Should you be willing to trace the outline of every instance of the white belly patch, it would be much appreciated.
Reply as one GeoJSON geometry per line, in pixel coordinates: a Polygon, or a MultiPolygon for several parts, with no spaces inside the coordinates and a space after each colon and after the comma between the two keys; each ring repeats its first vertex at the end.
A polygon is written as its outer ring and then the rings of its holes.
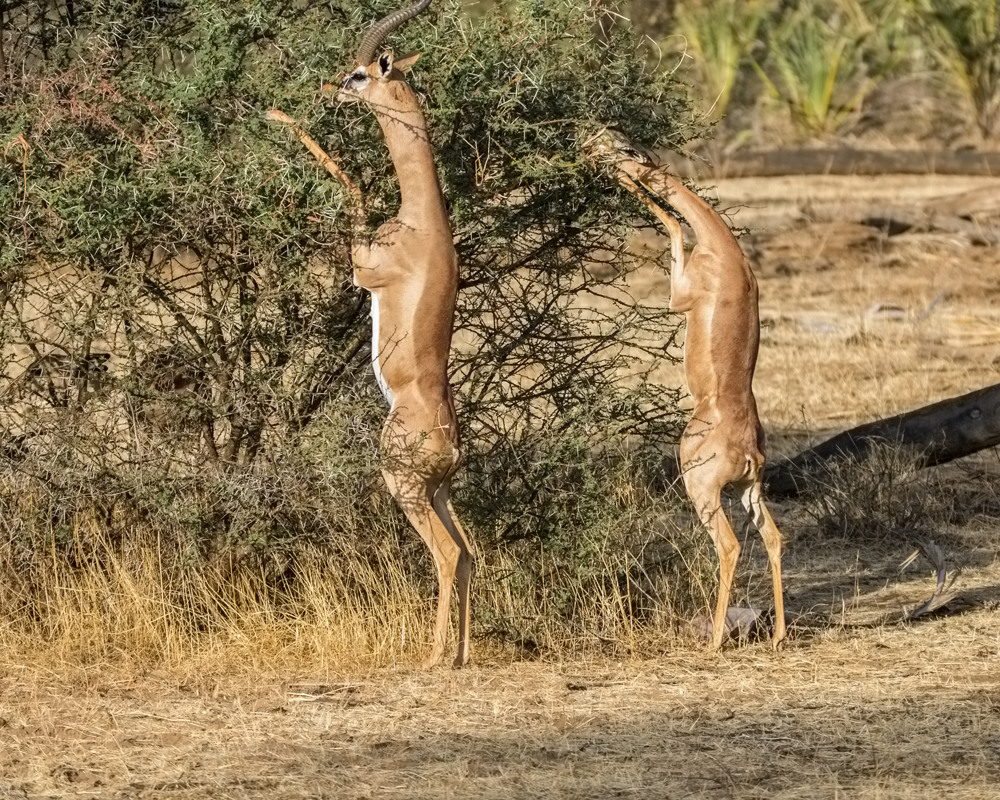
{"type": "Polygon", "coordinates": [[[373,292],[371,294],[371,310],[370,314],[372,322],[372,366],[375,378],[380,389],[391,409],[394,403],[393,394],[384,378],[380,367],[379,360],[380,351],[379,344],[379,308],[377,295],[373,292]]]}

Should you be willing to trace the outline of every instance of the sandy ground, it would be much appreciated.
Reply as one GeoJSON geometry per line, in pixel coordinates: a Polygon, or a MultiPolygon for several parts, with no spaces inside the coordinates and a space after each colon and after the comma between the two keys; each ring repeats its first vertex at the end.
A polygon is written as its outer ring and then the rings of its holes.
{"type": "MultiPolygon", "coordinates": [[[[926,480],[929,494],[951,486],[954,507],[940,536],[951,565],[962,567],[953,601],[939,617],[901,623],[901,608],[918,603],[932,589],[930,570],[918,564],[901,576],[897,566],[913,544],[818,539],[792,502],[776,507],[788,541],[785,563],[789,610],[800,616],[786,649],[775,655],[762,643],[710,654],[695,644],[672,643],[619,661],[546,663],[511,660],[480,646],[476,663],[465,671],[392,669],[344,675],[123,674],[113,669],[8,664],[0,669],[0,799],[83,797],[137,798],[698,797],[783,798],[997,797],[1000,776],[1000,462],[994,452],[926,480]]],[[[725,180],[713,190],[748,233],[744,241],[759,276],[764,330],[756,388],[774,451],[787,454],[830,431],[997,382],[1000,364],[1000,247],[989,239],[988,219],[927,211],[941,199],[998,187],[998,180],[946,178],[837,178],[725,180]],[[881,215],[916,220],[905,232],[861,223],[881,215]]],[[[768,581],[752,548],[748,556],[758,589],[768,581]]],[[[666,286],[651,280],[636,291],[665,296],[666,286]]]]}
{"type": "Polygon", "coordinates": [[[531,797],[811,797],[995,797],[1000,776],[1000,648],[994,611],[906,627],[848,628],[799,639],[777,657],[761,645],[715,656],[693,651],[668,653],[647,661],[561,664],[483,663],[462,671],[384,672],[347,676],[322,684],[226,682],[197,689],[156,677],[116,682],[85,674],[50,681],[6,675],[2,683],[0,798],[88,796],[152,798],[531,797]]]}

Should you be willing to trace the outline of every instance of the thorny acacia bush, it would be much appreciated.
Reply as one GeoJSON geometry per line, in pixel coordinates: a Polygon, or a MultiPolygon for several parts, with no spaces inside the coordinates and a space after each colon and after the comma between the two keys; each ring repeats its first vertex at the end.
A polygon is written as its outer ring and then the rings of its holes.
{"type": "MultiPolygon", "coordinates": [[[[267,565],[287,581],[300,547],[329,553],[332,565],[398,538],[417,575],[428,575],[423,549],[385,495],[374,454],[385,412],[371,378],[367,297],[351,285],[346,263],[346,196],[284,128],[264,121],[272,106],[297,117],[363,187],[373,228],[396,211],[396,179],[373,117],[362,109],[321,103],[319,87],[348,69],[361,32],[398,2],[338,0],[320,4],[269,0],[81,0],[6,4],[0,12],[0,130],[5,131],[4,180],[0,186],[4,375],[2,482],[7,569],[46,570],[54,552],[73,565],[95,558],[88,536],[103,543],[154,534],[191,570],[221,558],[267,565]]],[[[471,22],[454,2],[440,2],[392,36],[391,47],[423,54],[410,80],[422,94],[456,238],[462,273],[453,372],[466,453],[455,487],[457,510],[479,545],[482,587],[519,583],[532,604],[499,620],[481,603],[481,624],[509,631],[543,605],[564,625],[583,629],[590,588],[646,571],[639,560],[669,505],[648,487],[665,447],[677,438],[677,396],[646,380],[676,335],[676,321],[661,308],[643,308],[622,291],[635,262],[622,242],[644,213],[630,197],[583,159],[578,145],[593,122],[614,122],[644,146],[675,146],[687,138],[688,110],[666,75],[641,70],[632,33],[620,26],[599,36],[601,3],[565,0],[542,4],[525,0],[471,22]],[[510,572],[489,571],[501,550],[513,558],[510,572]]],[[[655,559],[680,598],[688,569],[661,554],[655,559]]]]}

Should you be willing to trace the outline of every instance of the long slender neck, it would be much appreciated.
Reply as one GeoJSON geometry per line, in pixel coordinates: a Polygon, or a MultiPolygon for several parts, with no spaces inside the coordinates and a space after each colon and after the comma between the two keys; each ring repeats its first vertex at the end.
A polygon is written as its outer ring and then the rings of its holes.
{"type": "Polygon", "coordinates": [[[732,234],[728,227],[715,210],[704,200],[678,180],[661,168],[643,165],[636,162],[624,162],[621,167],[626,173],[661,197],[678,210],[694,231],[700,240],[714,232],[729,238],[732,234]]]}
{"type": "Polygon", "coordinates": [[[626,174],[620,173],[620,183],[643,203],[663,224],[670,240],[672,263],[677,270],[682,269],[684,265],[684,245],[683,232],[680,224],[676,218],[660,206],[650,194],[647,188],[626,174]]]}
{"type": "Polygon", "coordinates": [[[384,133],[387,146],[398,178],[401,195],[401,213],[444,213],[444,205],[424,117],[411,90],[402,83],[391,107],[387,106],[373,106],[374,111],[384,133]]]}

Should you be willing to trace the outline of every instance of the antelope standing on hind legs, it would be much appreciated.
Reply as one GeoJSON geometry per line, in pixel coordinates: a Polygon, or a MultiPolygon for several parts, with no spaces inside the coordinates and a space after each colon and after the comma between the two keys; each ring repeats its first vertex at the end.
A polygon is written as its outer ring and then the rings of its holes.
{"type": "Polygon", "coordinates": [[[617,131],[605,130],[584,145],[593,158],[612,161],[622,185],[638,197],[663,223],[670,237],[672,258],[670,309],[686,314],[684,361],[686,382],[694,403],[692,418],[681,436],[680,457],[685,487],[703,524],[708,528],[720,560],[720,587],[712,626],[711,647],[717,650],[722,644],[731,589],[741,546],[721,508],[721,492],[730,483],[742,491],[741,501],[763,539],[768,555],[773,582],[775,625],[772,642],[775,649],[786,635],[781,572],[781,535],[762,500],[762,476],[765,457],[764,437],[751,384],[759,346],[758,286],[746,258],[730,229],[712,207],[678,180],[665,172],[650,155],[640,150],[617,131]],[[655,201],[660,198],[679,211],[698,239],[689,259],[684,263],[682,233],[679,222],[655,201]]]}
{"type": "MultiPolygon", "coordinates": [[[[331,173],[353,191],[355,228],[352,249],[354,283],[371,293],[372,365],[378,383],[390,407],[381,438],[382,473],[390,492],[430,550],[437,570],[439,593],[432,650],[423,666],[438,664],[444,652],[448,631],[452,588],[457,579],[459,622],[456,667],[469,660],[470,588],[473,565],[470,541],[457,519],[449,498],[450,482],[460,457],[457,419],[447,374],[458,281],[457,258],[443,196],[438,181],[426,123],[416,96],[401,74],[417,57],[395,61],[390,50],[375,57],[389,33],[427,8],[432,0],[420,1],[386,16],[370,29],[359,48],[356,67],[343,81],[336,95],[339,101],[360,101],[372,109],[380,125],[398,178],[402,200],[397,215],[382,225],[368,242],[358,229],[360,192],[321,149],[296,125],[296,133],[331,173]]],[[[277,111],[270,118],[294,125],[294,121],[277,111]]]]}

